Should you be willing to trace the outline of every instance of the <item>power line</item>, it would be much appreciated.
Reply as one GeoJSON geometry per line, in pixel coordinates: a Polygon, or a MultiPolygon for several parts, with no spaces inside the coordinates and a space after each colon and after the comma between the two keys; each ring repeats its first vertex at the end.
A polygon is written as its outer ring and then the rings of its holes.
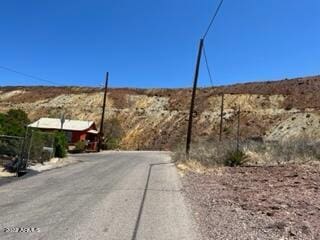
{"type": "Polygon", "coordinates": [[[42,78],[32,75],[21,72],[7,67],[3,66],[0,65],[0,68],[8,71],[11,72],[24,76],[30,78],[40,81],[48,83],[55,85],[58,84],[52,81],[50,81],[46,79],[42,78]]]}
{"type": "MultiPolygon", "coordinates": [[[[204,52],[203,47],[204,41],[209,31],[212,26],[215,19],[219,11],[220,10],[224,0],[221,0],[213,16],[205,33],[201,39],[200,40],[198,51],[197,59],[196,63],[195,70],[193,85],[191,100],[189,115],[187,132],[186,147],[186,155],[187,159],[189,159],[190,153],[190,149],[192,137],[192,122],[193,118],[195,101],[196,95],[197,84],[198,80],[199,72],[200,65],[202,52],[204,52]]],[[[212,78],[207,59],[206,55],[205,54],[207,69],[209,73],[211,84],[212,82],[212,78]]]]}
{"type": "Polygon", "coordinates": [[[208,33],[214,22],[214,21],[216,18],[219,12],[224,1],[225,0],[221,0],[212,18],[206,31],[204,35],[203,34],[203,39],[205,39],[208,33]]]}
{"type": "Polygon", "coordinates": [[[211,84],[212,87],[213,85],[213,80],[211,72],[209,65],[207,56],[205,48],[205,44],[204,46],[203,49],[204,59],[205,57],[206,68],[208,72],[209,77],[211,84]]]}

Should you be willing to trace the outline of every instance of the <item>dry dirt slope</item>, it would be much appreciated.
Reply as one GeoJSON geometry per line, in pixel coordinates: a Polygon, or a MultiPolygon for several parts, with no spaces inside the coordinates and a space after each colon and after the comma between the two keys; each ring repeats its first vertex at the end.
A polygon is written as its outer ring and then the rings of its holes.
{"type": "MultiPolygon", "coordinates": [[[[320,87],[320,76],[301,78],[289,80],[240,84],[215,88],[207,88],[198,90],[196,104],[194,140],[213,138],[217,135],[221,100],[220,93],[225,93],[225,119],[224,136],[230,138],[234,136],[235,118],[235,107],[240,104],[242,109],[241,120],[241,133],[244,138],[249,137],[266,136],[271,139],[280,139],[289,132],[293,137],[307,134],[315,137],[319,136],[319,123],[320,98],[318,94],[320,87]]],[[[184,142],[191,89],[111,89],[108,96],[107,113],[108,118],[115,117],[119,119],[125,132],[122,142],[123,148],[134,149],[139,146],[146,149],[171,149],[184,142]]],[[[102,96],[102,89],[71,87],[1,87],[0,92],[0,112],[4,112],[11,108],[20,108],[26,111],[31,119],[35,120],[40,117],[58,117],[63,110],[69,118],[94,120],[98,123],[101,110],[102,96]]]]}

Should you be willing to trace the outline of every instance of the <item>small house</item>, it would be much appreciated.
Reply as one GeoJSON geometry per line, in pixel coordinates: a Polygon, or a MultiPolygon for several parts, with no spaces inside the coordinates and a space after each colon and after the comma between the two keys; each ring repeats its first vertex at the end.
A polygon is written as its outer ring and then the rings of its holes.
{"type": "Polygon", "coordinates": [[[62,121],[58,118],[42,118],[28,125],[29,128],[33,128],[48,132],[53,131],[62,130],[65,134],[67,138],[69,146],[74,146],[77,142],[81,141],[85,141],[87,150],[95,151],[97,149],[98,139],[98,133],[96,125],[93,121],[89,121],[75,120],[65,119],[62,121]]]}

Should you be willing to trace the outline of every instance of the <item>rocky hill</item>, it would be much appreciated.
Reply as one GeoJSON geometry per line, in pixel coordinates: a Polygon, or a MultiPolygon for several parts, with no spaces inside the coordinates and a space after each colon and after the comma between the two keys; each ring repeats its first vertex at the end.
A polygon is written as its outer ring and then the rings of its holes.
{"type": "MultiPolygon", "coordinates": [[[[212,88],[202,88],[197,91],[194,126],[194,141],[216,138],[219,130],[220,107],[221,101],[221,93],[225,93],[224,129],[224,138],[231,138],[235,136],[236,129],[236,108],[241,105],[241,138],[264,137],[268,140],[280,140],[303,136],[318,138],[320,134],[320,98],[319,94],[320,88],[320,76],[300,78],[288,80],[248,83],[212,88]]],[[[122,140],[122,148],[129,149],[143,148],[148,149],[171,149],[185,142],[188,113],[191,93],[191,89],[122,89],[111,89],[108,94],[106,117],[119,119],[125,134],[122,140]]],[[[103,94],[102,89],[73,87],[0,87],[0,112],[4,112],[12,108],[21,108],[29,114],[30,119],[35,120],[41,117],[59,117],[61,112],[65,112],[68,118],[77,119],[94,120],[99,124],[103,94]]]]}

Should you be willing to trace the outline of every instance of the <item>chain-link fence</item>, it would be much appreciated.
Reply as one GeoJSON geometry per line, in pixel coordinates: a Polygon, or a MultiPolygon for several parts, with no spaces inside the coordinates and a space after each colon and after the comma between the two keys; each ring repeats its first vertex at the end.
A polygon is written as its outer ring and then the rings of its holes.
{"type": "Polygon", "coordinates": [[[26,142],[24,150],[24,155],[27,159],[28,160],[28,164],[41,163],[42,163],[51,159],[54,155],[54,135],[53,133],[43,132],[35,130],[30,130],[32,131],[29,131],[26,137],[26,142]]]}
{"type": "Polygon", "coordinates": [[[41,132],[37,130],[29,129],[26,134],[24,138],[22,137],[0,135],[0,166],[4,167],[8,170],[13,172],[21,170],[26,168],[28,164],[44,163],[46,161],[50,160],[54,155],[54,133],[41,132]]]}

